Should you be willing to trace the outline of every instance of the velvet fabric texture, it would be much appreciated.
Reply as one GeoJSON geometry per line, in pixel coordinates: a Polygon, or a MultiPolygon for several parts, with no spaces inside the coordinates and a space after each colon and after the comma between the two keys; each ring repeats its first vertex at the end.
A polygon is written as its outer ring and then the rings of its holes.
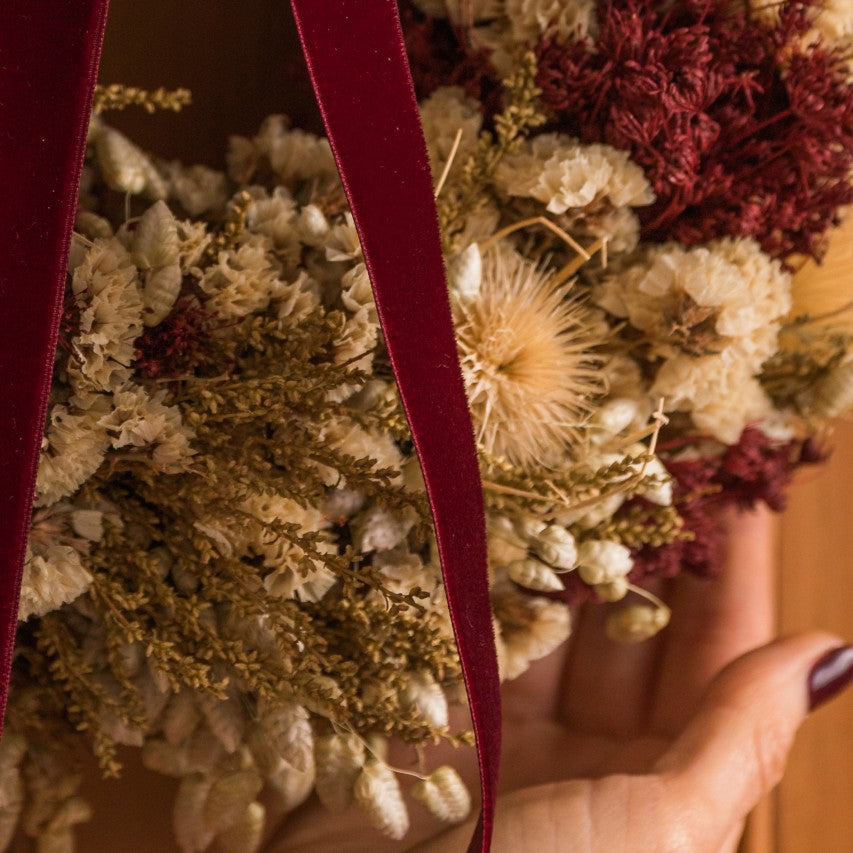
{"type": "MultiPolygon", "coordinates": [[[[433,514],[451,618],[456,635],[477,738],[482,785],[482,815],[470,849],[489,850],[500,749],[500,694],[488,589],[483,504],[475,444],[456,352],[428,160],[394,0],[291,0],[312,78],[361,241],[389,353],[421,463],[433,514]]],[[[0,7],[0,263],[0,656],[0,708],[5,708],[24,555],[66,274],[66,259],[75,210],[86,133],[108,0],[2,0],[0,7]]]]}
{"type": "Polygon", "coordinates": [[[107,0],[1,0],[0,5],[0,260],[0,525],[0,713],[5,709],[17,618],[18,600],[35,480],[65,284],[67,254],[76,205],[88,121],[107,8],[107,0]]]}
{"type": "Polygon", "coordinates": [[[429,165],[395,0],[292,0],[297,25],[323,117],[360,237],[389,354],[421,464],[433,514],[448,604],[463,670],[478,747],[482,790],[482,812],[470,850],[489,850],[500,752],[500,692],[488,589],[483,498],[473,431],[457,356],[429,165]]]}

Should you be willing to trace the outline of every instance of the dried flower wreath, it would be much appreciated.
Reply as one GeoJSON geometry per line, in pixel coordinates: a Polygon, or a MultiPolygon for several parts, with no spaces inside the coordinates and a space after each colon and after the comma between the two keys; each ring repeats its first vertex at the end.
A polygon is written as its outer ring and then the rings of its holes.
{"type": "MultiPolygon", "coordinates": [[[[104,121],[101,113],[126,107],[182,109],[190,94],[112,86],[96,92],[25,572],[7,732],[0,745],[0,847],[20,828],[45,850],[71,849],[75,824],[88,818],[75,758],[93,748],[106,774],[118,773],[117,744],[139,747],[146,766],[181,779],[174,831],[182,850],[256,851],[264,828],[263,789],[292,810],[314,790],[331,810],[357,800],[378,829],[399,839],[409,823],[396,770],[384,759],[387,740],[470,742],[448,724],[448,702],[459,702],[459,666],[444,602],[423,486],[383,345],[361,250],[328,143],[271,116],[253,138],[230,138],[226,172],[156,160],[104,121]]],[[[439,208],[460,358],[476,430],[487,507],[492,606],[502,677],[513,678],[568,637],[572,602],[599,601],[613,638],[637,642],[666,627],[670,611],[641,585],[647,578],[718,572],[714,507],[762,501],[779,510],[794,469],[819,460],[826,422],[853,405],[851,335],[831,317],[792,316],[791,271],[805,255],[820,256],[843,205],[853,200],[853,97],[849,62],[853,16],[847,0],[784,3],[745,9],[712,0],[471,0],[459,14],[440,0],[419,0],[403,10],[439,208]]],[[[421,768],[411,793],[441,820],[462,820],[471,802],[452,767],[421,768]]]]}

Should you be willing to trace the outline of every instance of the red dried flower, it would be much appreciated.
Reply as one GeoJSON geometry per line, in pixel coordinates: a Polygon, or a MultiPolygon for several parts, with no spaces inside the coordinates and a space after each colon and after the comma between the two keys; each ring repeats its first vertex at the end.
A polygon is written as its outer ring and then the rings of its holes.
{"type": "Polygon", "coordinates": [[[205,362],[205,349],[210,333],[211,314],[191,299],[185,299],[178,302],[170,314],[160,324],[146,329],[137,341],[134,369],[146,378],[172,378],[190,373],[205,362]]]}
{"type": "Polygon", "coordinates": [[[497,73],[488,56],[488,52],[472,43],[464,30],[454,28],[448,21],[428,18],[409,2],[402,2],[400,8],[407,53],[417,96],[419,100],[427,97],[440,86],[460,86],[467,95],[481,103],[485,116],[492,116],[501,109],[502,92],[497,73]]]}
{"type": "Polygon", "coordinates": [[[818,257],[824,248],[823,234],[838,221],[838,207],[853,200],[853,91],[841,69],[841,57],[819,44],[801,49],[794,38],[808,27],[808,2],[783,3],[777,24],[766,24],[715,0],[692,0],[675,5],[657,0],[599,0],[599,34],[594,41],[563,43],[549,38],[538,45],[539,83],[557,128],[576,134],[585,142],[604,142],[626,150],[645,169],[658,201],[641,212],[645,239],[676,239],[692,245],[725,235],[753,236],[773,256],[784,258],[795,252],[818,257]]]}

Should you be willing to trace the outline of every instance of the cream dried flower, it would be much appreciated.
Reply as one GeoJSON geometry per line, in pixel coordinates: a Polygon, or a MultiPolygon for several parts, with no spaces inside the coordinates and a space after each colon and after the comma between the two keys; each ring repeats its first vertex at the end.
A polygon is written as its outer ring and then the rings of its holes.
{"type": "Polygon", "coordinates": [[[579,40],[596,31],[596,4],[590,0],[520,0],[504,0],[504,14],[508,18],[511,37],[514,42],[529,44],[536,42],[545,34],[565,39],[570,37],[579,40]]]}
{"type": "Polygon", "coordinates": [[[74,600],[86,591],[92,581],[92,576],[82,565],[78,551],[69,545],[54,544],[49,546],[40,554],[34,554],[28,550],[24,566],[18,613],[19,622],[33,615],[41,616],[74,600]]]}
{"type": "Polygon", "coordinates": [[[628,153],[602,144],[582,145],[577,139],[561,134],[541,134],[527,141],[520,152],[504,158],[496,172],[496,182],[508,195],[532,198],[544,204],[549,212],[559,214],[572,210],[604,205],[614,208],[642,206],[654,202],[654,196],[642,169],[630,160],[628,153]]]}
{"type": "Polygon", "coordinates": [[[224,209],[227,200],[226,185],[226,177],[223,173],[198,164],[187,167],[175,160],[164,169],[170,197],[177,200],[189,216],[194,217],[219,212],[224,209]]]}
{"type": "Polygon", "coordinates": [[[142,316],[143,308],[137,270],[130,255],[117,239],[97,239],[73,271],[71,285],[80,313],[79,332],[72,341],[72,345],[80,360],[79,371],[95,389],[110,390],[118,387],[130,377],[135,342],[143,330],[142,316]]]}
{"type": "Polygon", "coordinates": [[[150,397],[146,390],[138,386],[133,386],[114,394],[112,400],[113,410],[99,422],[110,433],[112,446],[117,449],[128,447],[139,448],[150,454],[153,464],[167,472],[176,472],[185,469],[194,452],[190,445],[193,432],[182,423],[180,411],[177,407],[164,405],[165,390],[150,397]]]}
{"type": "Polygon", "coordinates": [[[56,404],[50,411],[46,433],[43,440],[36,485],[36,506],[49,506],[64,497],[71,495],[98,470],[110,445],[110,438],[100,420],[110,412],[109,396],[91,393],[76,394],[68,404],[56,404]]]}
{"type": "Polygon", "coordinates": [[[211,297],[205,303],[205,307],[225,319],[235,319],[264,310],[275,297],[283,294],[286,285],[279,277],[280,272],[274,258],[267,253],[266,237],[255,235],[236,249],[220,252],[217,262],[202,270],[197,270],[200,288],[211,297]]]}
{"type": "Polygon", "coordinates": [[[576,438],[591,409],[591,400],[602,391],[594,348],[599,342],[590,330],[594,328],[588,308],[571,298],[569,286],[551,286],[547,271],[533,265],[512,250],[500,246],[484,257],[482,284],[477,299],[455,301],[455,321],[460,362],[478,438],[489,454],[506,458],[519,467],[555,463],[576,438]]]}
{"type": "Polygon", "coordinates": [[[791,308],[791,278],[778,262],[765,255],[754,240],[725,238],[703,246],[686,248],[674,243],[650,248],[625,267],[606,277],[594,291],[594,300],[613,315],[624,318],[646,334],[651,359],[662,362],[648,393],[665,398],[668,411],[679,410],[690,412],[695,425],[726,443],[734,443],[746,425],[771,416],[773,405],[755,378],[765,360],[776,351],[779,322],[791,308]]]}
{"type": "Polygon", "coordinates": [[[421,121],[426,141],[430,164],[434,175],[440,174],[448,160],[458,132],[463,131],[456,156],[459,163],[463,162],[476,145],[482,125],[482,115],[479,104],[474,100],[467,97],[460,87],[439,87],[420,104],[421,121]]]}

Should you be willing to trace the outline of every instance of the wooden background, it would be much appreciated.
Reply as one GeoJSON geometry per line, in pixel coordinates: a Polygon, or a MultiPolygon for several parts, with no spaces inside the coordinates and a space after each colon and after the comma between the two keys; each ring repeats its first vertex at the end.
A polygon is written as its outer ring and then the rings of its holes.
{"type": "MultiPolygon", "coordinates": [[[[272,112],[289,112],[298,124],[318,129],[318,120],[286,3],[280,0],[244,0],[240,4],[223,0],[113,0],[102,66],[101,81],[147,86],[186,86],[194,90],[194,106],[180,116],[131,113],[109,119],[132,134],[135,140],[167,156],[222,165],[226,131],[251,135],[263,117],[272,112]]],[[[836,455],[829,467],[803,475],[793,492],[789,510],[779,527],[778,626],[783,633],[811,627],[825,628],[853,640],[853,424],[840,428],[834,441],[836,455]]],[[[853,850],[853,690],[808,720],[799,738],[784,782],[754,816],[744,847],[750,853],[845,853],[853,850]]],[[[172,783],[146,773],[112,789],[107,818],[81,829],[81,851],[114,850],[103,832],[109,820],[125,823],[121,836],[140,838],[140,849],[169,851],[168,820],[150,822],[151,809],[140,808],[140,800],[161,799],[172,783]]],[[[853,271],[853,222],[836,244],[824,271],[806,270],[800,278],[824,308],[837,304],[839,288],[851,295],[853,271]]]]}

